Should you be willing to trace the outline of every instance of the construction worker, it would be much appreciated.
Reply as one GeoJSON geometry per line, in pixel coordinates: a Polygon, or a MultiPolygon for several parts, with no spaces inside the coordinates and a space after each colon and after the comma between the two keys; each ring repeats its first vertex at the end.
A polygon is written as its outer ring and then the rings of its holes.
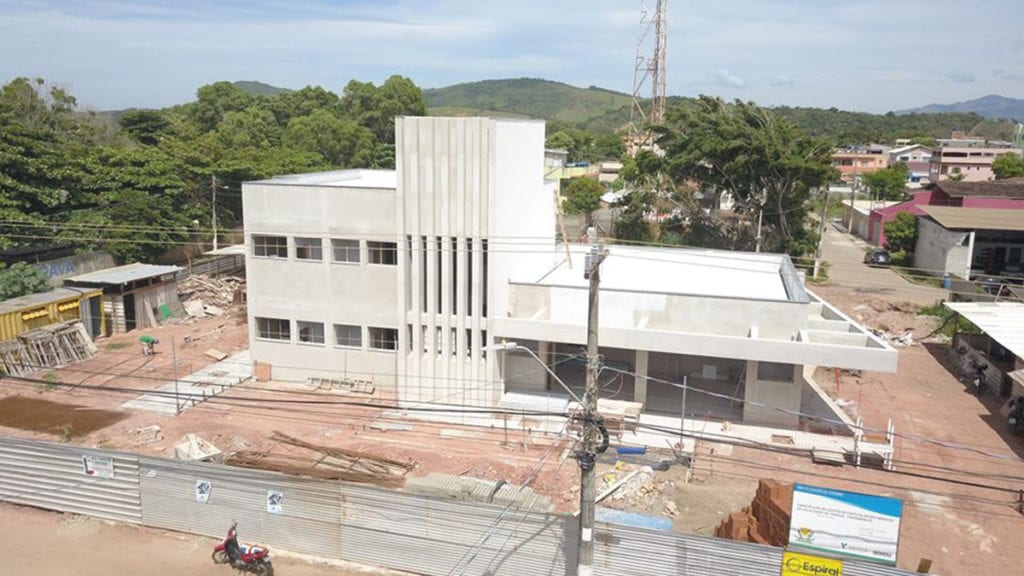
{"type": "Polygon", "coordinates": [[[139,340],[142,344],[142,351],[144,356],[152,356],[154,353],[154,345],[160,343],[158,339],[152,336],[148,335],[139,336],[139,340]]]}

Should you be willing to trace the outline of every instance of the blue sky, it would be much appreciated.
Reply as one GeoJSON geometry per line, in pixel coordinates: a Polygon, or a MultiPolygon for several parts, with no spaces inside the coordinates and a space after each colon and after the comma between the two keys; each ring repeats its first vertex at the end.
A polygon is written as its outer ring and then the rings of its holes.
{"type": "MultiPolygon", "coordinates": [[[[0,0],[0,82],[19,76],[39,76],[70,89],[80,103],[98,109],[165,106],[192,100],[196,87],[219,80],[257,80],[293,89],[316,84],[339,93],[349,79],[379,82],[395,72],[409,77],[424,88],[475,80],[516,77],[539,77],[581,86],[595,85],[625,92],[632,90],[636,38],[640,32],[640,0],[329,0],[288,2],[284,0],[183,0],[166,2],[117,0],[0,0]]],[[[881,112],[931,103],[949,103],[993,93],[1024,98],[1024,0],[713,0],[670,0],[667,81],[669,95],[713,94],[771,105],[806,105],[881,112]]]]}

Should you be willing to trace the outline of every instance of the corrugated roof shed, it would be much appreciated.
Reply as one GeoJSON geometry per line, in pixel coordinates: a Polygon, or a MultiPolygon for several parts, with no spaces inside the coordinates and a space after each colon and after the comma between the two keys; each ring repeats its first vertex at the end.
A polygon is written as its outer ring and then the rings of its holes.
{"type": "Polygon", "coordinates": [[[176,266],[165,266],[136,263],[92,272],[66,279],[66,283],[90,285],[120,285],[134,281],[177,272],[184,269],[176,266]]]}
{"type": "Polygon", "coordinates": [[[945,306],[958,313],[977,326],[1002,346],[1018,357],[1024,357],[1024,303],[998,302],[946,302],[945,306]]]}
{"type": "Polygon", "coordinates": [[[100,293],[96,290],[84,289],[78,289],[59,288],[45,292],[22,296],[6,300],[0,302],[0,315],[27,309],[40,307],[51,303],[100,293]]]}
{"type": "Polygon", "coordinates": [[[941,206],[921,206],[922,210],[947,229],[1024,231],[1024,209],[968,208],[941,206]]]}

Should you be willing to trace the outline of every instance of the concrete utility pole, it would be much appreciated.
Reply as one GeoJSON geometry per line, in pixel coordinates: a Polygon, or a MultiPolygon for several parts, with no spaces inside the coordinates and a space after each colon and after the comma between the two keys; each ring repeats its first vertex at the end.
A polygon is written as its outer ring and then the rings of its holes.
{"type": "Polygon", "coordinates": [[[217,212],[217,179],[216,175],[211,175],[211,182],[212,204],[212,219],[213,241],[213,250],[218,250],[217,212]]]}
{"type": "Polygon", "coordinates": [[[819,224],[819,238],[816,249],[815,256],[813,273],[812,277],[817,279],[819,274],[823,240],[826,230],[826,224],[829,195],[829,189],[826,187],[819,224]]]}
{"type": "Polygon", "coordinates": [[[608,252],[597,241],[595,228],[588,228],[588,237],[591,247],[585,266],[584,277],[589,280],[588,319],[587,354],[588,354],[584,413],[585,420],[583,426],[580,451],[577,457],[581,473],[579,541],[577,576],[591,576],[593,572],[593,531],[595,510],[594,477],[595,460],[599,450],[597,437],[603,435],[597,408],[598,400],[598,377],[600,369],[598,338],[598,320],[599,302],[600,266],[608,252]]]}

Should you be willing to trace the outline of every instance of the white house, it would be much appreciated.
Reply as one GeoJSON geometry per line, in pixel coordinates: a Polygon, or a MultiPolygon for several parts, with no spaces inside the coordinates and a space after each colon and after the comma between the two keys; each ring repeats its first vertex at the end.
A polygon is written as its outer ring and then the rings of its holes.
{"type": "MultiPolygon", "coordinates": [[[[251,346],[254,361],[269,365],[274,380],[304,380],[312,377],[372,381],[377,388],[392,391],[402,403],[431,402],[494,407],[508,394],[562,395],[560,384],[528,353],[498,350],[497,344],[511,340],[533,351],[569,387],[583,387],[582,349],[586,339],[587,287],[582,275],[584,247],[555,244],[555,183],[543,181],[544,127],[542,122],[472,118],[406,118],[396,119],[396,171],[355,170],[279,177],[243,185],[251,346]]],[[[723,396],[692,397],[690,411],[759,423],[797,426],[797,416],[773,408],[797,411],[817,399],[804,377],[805,365],[895,371],[898,353],[808,291],[787,256],[702,250],[612,246],[602,268],[600,335],[605,396],[644,403],[644,410],[679,415],[680,382],[723,396]]]]}

